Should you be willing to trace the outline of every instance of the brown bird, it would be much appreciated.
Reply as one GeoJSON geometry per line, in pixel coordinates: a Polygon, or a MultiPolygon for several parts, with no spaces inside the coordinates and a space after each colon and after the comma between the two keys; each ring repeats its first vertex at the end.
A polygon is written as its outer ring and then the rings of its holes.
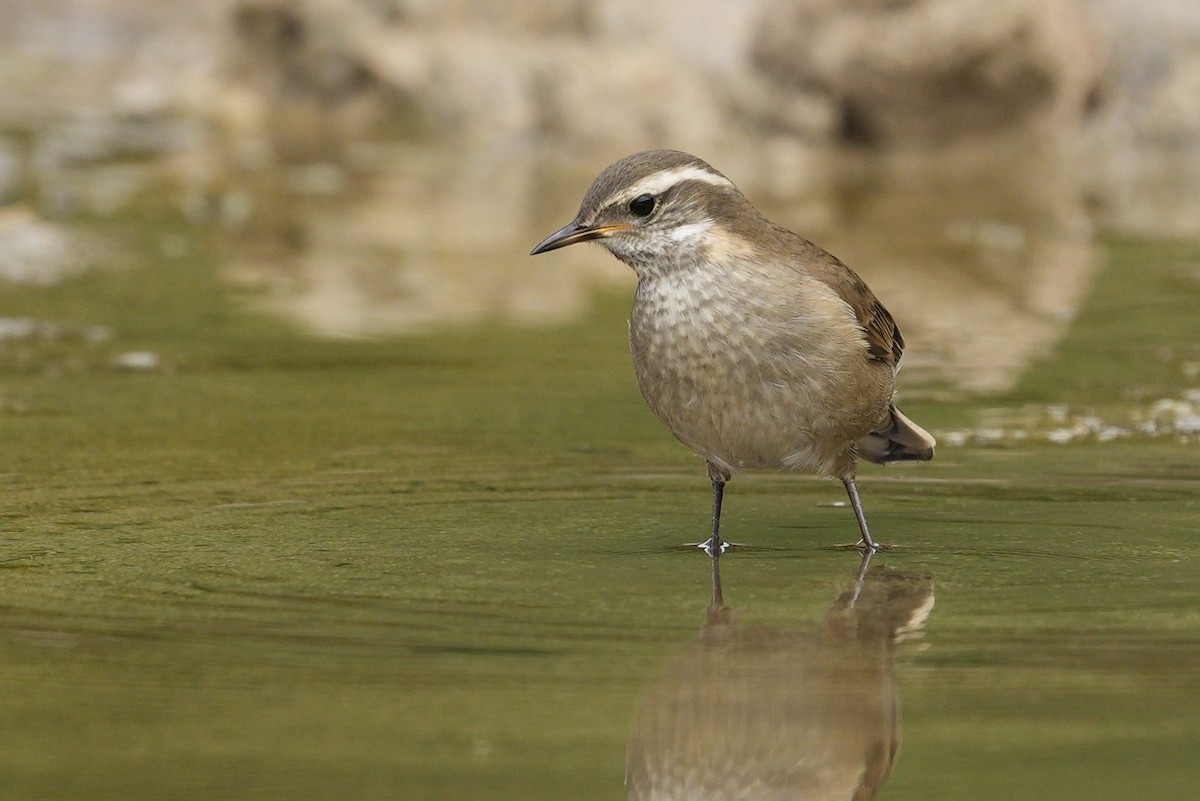
{"type": "Polygon", "coordinates": [[[719,530],[724,484],[741,469],[813,470],[843,481],[861,532],[859,547],[872,551],[880,547],[870,535],[855,482],[857,458],[877,463],[932,459],[935,440],[894,406],[893,395],[904,343],[896,322],[860,277],[830,253],[763,217],[728,178],[697,157],[679,151],[655,150],[628,156],[605,168],[588,190],[574,219],[533,248],[533,255],[593,239],[635,270],[637,283],[630,323],[630,345],[638,386],[651,409],[678,439],[705,459],[713,490],[712,534],[702,547],[714,554],[724,549],[719,530]]]}

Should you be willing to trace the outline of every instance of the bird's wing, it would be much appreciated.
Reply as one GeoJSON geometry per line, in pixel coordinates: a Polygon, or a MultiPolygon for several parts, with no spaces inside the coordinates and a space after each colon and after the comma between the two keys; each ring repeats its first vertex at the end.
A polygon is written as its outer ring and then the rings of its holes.
{"type": "Polygon", "coordinates": [[[899,328],[891,315],[861,278],[848,267],[828,253],[812,245],[817,254],[812,254],[806,261],[806,271],[833,289],[852,309],[866,336],[869,354],[872,359],[896,366],[900,363],[904,347],[904,340],[899,328]]]}

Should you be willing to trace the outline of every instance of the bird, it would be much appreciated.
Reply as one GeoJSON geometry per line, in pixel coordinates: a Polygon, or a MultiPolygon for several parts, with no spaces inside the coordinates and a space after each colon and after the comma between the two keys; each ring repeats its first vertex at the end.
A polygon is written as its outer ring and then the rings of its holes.
{"type": "Polygon", "coordinates": [[[726,550],[720,527],[725,484],[743,470],[811,471],[843,482],[861,534],[857,548],[873,553],[881,547],[869,530],[856,482],[858,460],[881,464],[932,459],[936,439],[898,410],[893,399],[905,341],[894,319],[861,278],[832,254],[763,216],[726,175],[690,153],[663,149],[631,154],[604,168],[588,189],[574,218],[533,247],[532,256],[581,242],[596,241],[633,270],[637,279],[629,325],[630,350],[638,389],[653,412],[679,440],[704,459],[712,490],[711,535],[699,545],[711,554],[726,550]]]}

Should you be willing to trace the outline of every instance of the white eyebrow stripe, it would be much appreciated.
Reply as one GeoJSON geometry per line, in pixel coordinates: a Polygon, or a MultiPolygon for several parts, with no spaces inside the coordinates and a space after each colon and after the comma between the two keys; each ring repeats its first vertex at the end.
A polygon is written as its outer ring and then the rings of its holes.
{"type": "Polygon", "coordinates": [[[648,176],[610,201],[620,203],[645,194],[657,196],[666,190],[684,181],[697,181],[719,186],[733,187],[732,182],[720,175],[701,167],[690,165],[662,170],[648,176]]]}

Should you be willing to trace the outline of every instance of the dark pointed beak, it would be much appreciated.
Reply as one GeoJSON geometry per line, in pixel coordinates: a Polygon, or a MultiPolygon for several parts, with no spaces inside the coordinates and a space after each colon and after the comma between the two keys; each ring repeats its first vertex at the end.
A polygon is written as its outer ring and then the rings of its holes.
{"type": "Polygon", "coordinates": [[[542,240],[530,253],[535,255],[577,243],[603,238],[609,236],[618,231],[627,229],[629,225],[623,224],[600,226],[586,226],[573,221],[542,240]]]}

